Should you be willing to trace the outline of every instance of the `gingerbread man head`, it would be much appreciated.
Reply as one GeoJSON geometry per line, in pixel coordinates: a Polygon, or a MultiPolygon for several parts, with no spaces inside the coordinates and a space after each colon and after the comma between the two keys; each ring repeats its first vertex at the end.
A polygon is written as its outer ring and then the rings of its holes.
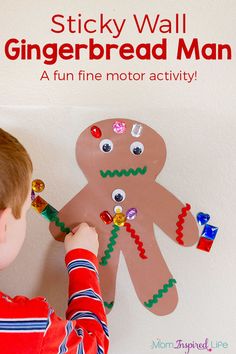
{"type": "Polygon", "coordinates": [[[96,123],[84,130],[77,140],[76,149],[76,155],[78,163],[88,180],[103,180],[110,177],[130,177],[129,180],[134,176],[140,180],[144,175],[146,179],[154,180],[161,170],[165,162],[166,156],[166,147],[163,139],[158,133],[148,126],[142,123],[129,119],[107,119],[96,123]]]}

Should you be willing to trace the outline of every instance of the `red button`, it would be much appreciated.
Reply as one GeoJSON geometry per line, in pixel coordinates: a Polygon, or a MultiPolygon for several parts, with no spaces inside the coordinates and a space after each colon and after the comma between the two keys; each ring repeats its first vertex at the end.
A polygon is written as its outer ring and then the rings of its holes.
{"type": "Polygon", "coordinates": [[[112,217],[108,211],[103,211],[100,215],[101,220],[106,224],[111,224],[109,223],[113,222],[113,218],[112,217]]]}
{"type": "Polygon", "coordinates": [[[96,138],[100,138],[102,134],[102,133],[99,127],[95,126],[92,126],[90,130],[92,135],[96,138]]]}

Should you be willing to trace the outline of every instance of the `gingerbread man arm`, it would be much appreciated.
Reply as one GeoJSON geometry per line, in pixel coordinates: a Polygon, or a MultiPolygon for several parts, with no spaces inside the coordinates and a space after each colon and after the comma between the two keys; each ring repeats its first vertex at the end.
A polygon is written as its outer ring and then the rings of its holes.
{"type": "Polygon", "coordinates": [[[153,214],[153,219],[156,224],[172,239],[179,244],[183,246],[192,246],[198,241],[199,235],[197,223],[194,218],[190,211],[190,206],[187,202],[185,205],[178,200],[175,196],[162,186],[155,182],[155,186],[152,190],[151,199],[151,205],[150,209],[153,214]]]}
{"type": "MultiPolygon", "coordinates": [[[[86,195],[87,188],[86,187],[82,190],[71,200],[60,210],[58,215],[61,222],[63,222],[66,227],[71,229],[76,226],[80,223],[82,222],[86,222],[90,223],[91,219],[88,214],[87,209],[88,209],[87,205],[85,201],[84,195],[86,195]]],[[[51,222],[49,226],[49,229],[52,235],[56,240],[60,241],[64,241],[64,238],[66,234],[61,231],[55,224],[56,223],[51,222]]]]}

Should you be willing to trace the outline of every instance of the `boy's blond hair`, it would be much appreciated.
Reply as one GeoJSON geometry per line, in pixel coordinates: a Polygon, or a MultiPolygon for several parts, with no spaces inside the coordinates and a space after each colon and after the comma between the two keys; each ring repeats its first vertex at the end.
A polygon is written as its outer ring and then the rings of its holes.
{"type": "Polygon", "coordinates": [[[30,182],[32,173],[32,163],[28,153],[18,140],[4,130],[0,128],[0,210],[10,207],[14,216],[17,220],[21,215],[21,210],[23,205],[27,198],[29,191],[30,182]]]}

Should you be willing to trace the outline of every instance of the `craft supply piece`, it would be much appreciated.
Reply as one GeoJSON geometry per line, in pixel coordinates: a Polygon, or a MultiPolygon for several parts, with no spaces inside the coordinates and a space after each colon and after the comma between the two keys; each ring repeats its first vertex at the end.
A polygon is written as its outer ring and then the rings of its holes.
{"type": "Polygon", "coordinates": [[[100,215],[101,220],[106,224],[110,224],[113,220],[113,218],[108,211],[103,211],[100,215]]]}
{"type": "Polygon", "coordinates": [[[138,174],[145,175],[147,171],[147,167],[145,166],[142,168],[139,167],[135,169],[131,168],[127,170],[125,169],[121,169],[120,171],[116,169],[112,171],[113,170],[105,170],[107,171],[100,170],[100,175],[104,178],[109,177],[113,178],[114,177],[124,177],[122,176],[128,177],[132,175],[133,176],[137,176],[138,174]]]}
{"type": "Polygon", "coordinates": [[[32,188],[31,195],[31,201],[33,201],[34,200],[36,195],[35,194],[34,190],[32,188]]]}
{"type": "Polygon", "coordinates": [[[118,205],[117,204],[114,208],[114,212],[117,213],[121,213],[123,209],[122,210],[122,206],[118,205]]]}
{"type": "Polygon", "coordinates": [[[218,228],[214,226],[207,224],[206,224],[203,230],[202,235],[203,236],[206,238],[211,239],[209,240],[214,240],[218,231],[218,228]]]}
{"type": "Polygon", "coordinates": [[[210,219],[210,215],[202,212],[199,212],[197,215],[197,220],[199,224],[199,225],[203,225],[207,224],[207,223],[210,219]]]}
{"type": "Polygon", "coordinates": [[[190,211],[191,207],[187,202],[186,205],[186,206],[182,208],[181,212],[182,213],[178,215],[178,222],[176,224],[177,228],[176,233],[178,236],[177,235],[176,240],[180,245],[184,245],[183,236],[184,238],[183,232],[185,219],[187,216],[187,212],[190,211]]]}
{"type": "Polygon", "coordinates": [[[113,230],[111,232],[111,237],[109,239],[110,242],[109,243],[107,246],[107,248],[104,252],[105,255],[102,257],[100,262],[98,263],[103,266],[104,266],[108,264],[108,260],[111,258],[111,254],[114,250],[114,246],[116,245],[116,240],[118,237],[118,232],[120,229],[117,225],[113,225],[113,230]]]}
{"type": "Polygon", "coordinates": [[[101,141],[99,146],[101,151],[105,153],[108,153],[112,151],[113,149],[113,144],[111,140],[107,139],[104,139],[101,141]]]}
{"type": "Polygon", "coordinates": [[[49,221],[53,221],[55,220],[55,216],[57,216],[58,212],[57,210],[50,205],[48,204],[46,207],[41,213],[42,216],[49,221]]]}
{"type": "Polygon", "coordinates": [[[100,138],[102,134],[102,133],[99,127],[95,126],[92,126],[90,130],[91,133],[93,137],[98,138],[100,138]]]}
{"type": "Polygon", "coordinates": [[[143,246],[143,242],[141,242],[140,237],[140,236],[136,234],[136,232],[131,226],[129,223],[125,223],[124,226],[126,227],[126,231],[130,233],[131,239],[132,237],[135,241],[135,243],[138,247],[139,254],[140,258],[145,259],[149,258],[145,255],[145,250],[143,246]]]}
{"type": "Polygon", "coordinates": [[[134,124],[131,131],[131,135],[134,137],[140,137],[142,132],[143,127],[142,126],[142,125],[137,123],[135,124],[134,124]]]}
{"type": "Polygon", "coordinates": [[[124,225],[126,221],[126,217],[123,213],[119,213],[117,214],[113,217],[113,221],[115,225],[120,226],[118,227],[124,226],[124,225]]]}
{"type": "Polygon", "coordinates": [[[119,202],[119,203],[124,201],[126,197],[126,194],[124,190],[120,189],[115,189],[112,193],[112,199],[117,202],[119,202]]]}
{"type": "Polygon", "coordinates": [[[114,301],[113,301],[109,303],[105,301],[104,302],[104,306],[108,308],[109,309],[111,309],[113,307],[114,303],[114,301]]]}
{"type": "Polygon", "coordinates": [[[43,191],[45,187],[45,185],[43,181],[39,179],[34,179],[36,180],[33,180],[32,184],[32,188],[34,192],[39,193],[43,191]]]}
{"type": "Polygon", "coordinates": [[[42,213],[42,212],[46,207],[48,204],[44,199],[39,196],[37,196],[33,201],[31,204],[37,212],[42,213]]]}
{"type": "Polygon", "coordinates": [[[126,216],[128,220],[132,220],[136,218],[137,214],[137,209],[135,208],[131,208],[126,212],[126,216]]]}
{"type": "Polygon", "coordinates": [[[137,142],[133,142],[130,147],[130,151],[135,155],[141,155],[143,153],[144,149],[144,145],[140,142],[136,141],[137,142]]]}
{"type": "Polygon", "coordinates": [[[150,308],[154,305],[157,304],[160,299],[163,298],[164,294],[168,292],[170,288],[171,289],[176,283],[176,280],[172,278],[170,278],[167,284],[164,284],[163,288],[158,290],[157,294],[154,294],[152,298],[146,302],[144,302],[144,304],[145,306],[150,308]]]}
{"type": "Polygon", "coordinates": [[[212,246],[213,242],[213,240],[208,239],[204,237],[201,237],[199,240],[197,247],[199,249],[204,251],[209,252],[212,246]]]}
{"type": "Polygon", "coordinates": [[[121,121],[116,121],[113,125],[113,131],[118,134],[123,134],[126,130],[126,123],[121,121]]]}

